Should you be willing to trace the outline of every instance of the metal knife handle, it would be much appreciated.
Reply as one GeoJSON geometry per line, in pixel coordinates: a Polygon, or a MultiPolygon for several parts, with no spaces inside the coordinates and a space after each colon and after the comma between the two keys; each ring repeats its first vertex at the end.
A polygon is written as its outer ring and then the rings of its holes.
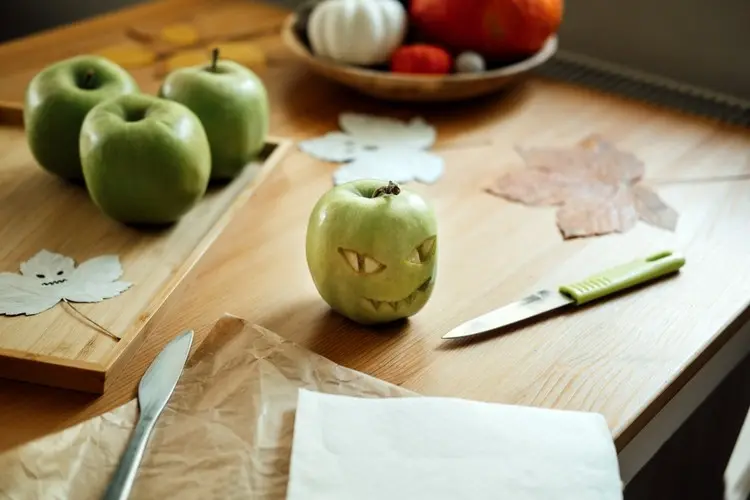
{"type": "Polygon", "coordinates": [[[139,418],[132,436],[108,487],[102,500],[124,500],[129,497],[138,469],[144,455],[145,450],[156,420],[155,418],[139,418]]]}
{"type": "Polygon", "coordinates": [[[685,263],[684,257],[674,254],[670,251],[664,251],[607,270],[575,283],[559,287],[559,292],[570,297],[579,305],[586,303],[623,290],[661,277],[679,270],[685,263]]]}

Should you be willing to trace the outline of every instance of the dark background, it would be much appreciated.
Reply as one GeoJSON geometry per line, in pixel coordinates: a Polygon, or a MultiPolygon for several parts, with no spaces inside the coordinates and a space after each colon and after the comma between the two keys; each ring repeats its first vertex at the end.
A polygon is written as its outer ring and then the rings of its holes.
{"type": "MultiPolygon", "coordinates": [[[[565,17],[560,34],[561,48],[607,61],[750,100],[750,0],[566,0],[565,17]]],[[[33,32],[76,21],[122,7],[146,2],[150,0],[0,0],[0,41],[16,38],[33,32]]],[[[299,4],[303,0],[268,0],[273,3],[290,7],[299,4]]],[[[469,7],[475,0],[462,0],[469,7]]]]}
{"type": "Polygon", "coordinates": [[[6,41],[39,31],[74,22],[124,7],[141,3],[147,3],[148,0],[0,0],[0,41],[6,41]]]}

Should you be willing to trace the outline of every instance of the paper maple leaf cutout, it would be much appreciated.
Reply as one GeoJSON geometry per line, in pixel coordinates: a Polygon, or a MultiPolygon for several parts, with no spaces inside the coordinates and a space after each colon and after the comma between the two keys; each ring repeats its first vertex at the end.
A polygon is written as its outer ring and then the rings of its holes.
{"type": "Polygon", "coordinates": [[[51,308],[61,301],[80,302],[85,303],[98,302],[118,295],[129,288],[132,284],[118,280],[122,274],[122,268],[117,256],[107,255],[93,258],[84,262],[77,267],[72,258],[45,250],[42,250],[20,266],[21,274],[0,272],[0,315],[34,315],[51,308]]]}
{"type": "Polygon", "coordinates": [[[597,135],[591,135],[572,148],[539,148],[531,149],[515,148],[528,167],[504,175],[487,188],[488,192],[504,198],[534,206],[558,206],[556,217],[558,226],[565,239],[619,232],[624,233],[633,228],[639,219],[654,226],[673,231],[677,227],[678,213],[662,201],[658,194],[640,182],[645,172],[644,163],[631,153],[621,151],[597,135]]]}
{"type": "Polygon", "coordinates": [[[436,182],[443,173],[444,163],[442,158],[427,151],[436,141],[436,130],[419,117],[406,122],[386,117],[378,117],[353,113],[342,113],[339,118],[339,124],[343,132],[331,132],[320,137],[299,142],[298,146],[303,151],[321,160],[347,163],[334,173],[333,180],[336,185],[359,179],[376,179],[401,183],[416,181],[428,184],[436,182]]]}

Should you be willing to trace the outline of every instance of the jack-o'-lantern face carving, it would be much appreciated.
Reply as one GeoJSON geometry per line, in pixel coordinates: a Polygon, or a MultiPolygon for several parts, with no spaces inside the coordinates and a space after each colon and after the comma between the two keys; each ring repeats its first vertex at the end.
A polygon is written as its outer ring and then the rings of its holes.
{"type": "Polygon", "coordinates": [[[380,181],[367,180],[348,183],[334,188],[321,198],[312,213],[307,236],[307,260],[315,284],[324,300],[335,310],[355,321],[365,324],[388,322],[415,314],[427,303],[434,285],[437,266],[437,225],[433,211],[418,194],[396,188],[397,194],[381,191],[387,184],[380,181]],[[378,189],[382,192],[375,196],[378,189]]]}
{"type": "MultiPolygon", "coordinates": [[[[376,279],[383,278],[392,285],[394,281],[402,281],[406,289],[399,286],[395,288],[410,292],[404,296],[393,294],[378,294],[375,290],[379,287],[374,283],[365,288],[371,288],[374,296],[365,296],[361,298],[377,312],[382,307],[389,307],[395,312],[409,308],[418,298],[420,293],[423,294],[428,290],[432,280],[430,263],[434,256],[436,248],[436,236],[430,236],[410,251],[409,256],[405,256],[397,262],[389,264],[384,264],[375,258],[355,250],[339,247],[339,252],[356,276],[362,279],[376,279]],[[416,288],[409,290],[409,285],[416,282],[410,276],[418,276],[416,283],[424,279],[416,288]],[[390,276],[388,269],[395,270],[395,276],[390,276]]],[[[389,258],[381,260],[394,260],[389,258]]]]}

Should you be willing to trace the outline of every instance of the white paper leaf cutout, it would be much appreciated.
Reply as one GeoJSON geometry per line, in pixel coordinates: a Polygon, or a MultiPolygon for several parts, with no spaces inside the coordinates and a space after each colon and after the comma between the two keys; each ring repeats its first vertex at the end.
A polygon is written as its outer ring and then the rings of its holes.
{"type": "Polygon", "coordinates": [[[76,302],[98,302],[118,295],[130,287],[130,283],[117,281],[123,273],[118,258],[112,255],[105,255],[85,261],[74,271],[65,287],[65,299],[76,302]]]}
{"type": "Polygon", "coordinates": [[[0,273],[0,313],[6,315],[22,315],[20,314],[32,315],[40,313],[56,305],[60,300],[59,295],[48,289],[44,288],[32,279],[19,274],[5,273],[0,273]]]}
{"type": "Polygon", "coordinates": [[[325,161],[338,162],[346,162],[354,159],[365,150],[364,146],[351,136],[340,132],[332,132],[318,138],[302,141],[298,144],[300,149],[304,152],[325,161]]]}
{"type": "Polygon", "coordinates": [[[443,175],[444,163],[442,157],[426,151],[436,141],[436,130],[419,117],[406,122],[392,118],[350,113],[341,113],[339,120],[340,126],[344,132],[331,132],[317,138],[301,141],[297,144],[302,151],[324,161],[348,163],[334,172],[333,179],[336,185],[360,179],[376,179],[401,183],[416,181],[429,184],[437,181],[443,175]]]}
{"type": "Polygon", "coordinates": [[[401,183],[416,181],[427,184],[431,184],[437,181],[443,172],[443,162],[441,158],[424,151],[399,148],[388,148],[372,152],[368,152],[361,155],[355,160],[337,169],[334,175],[334,183],[337,185],[359,179],[376,179],[401,183]]]}
{"type": "Polygon", "coordinates": [[[118,256],[108,255],[93,258],[76,267],[72,258],[45,250],[42,250],[20,266],[21,274],[0,273],[0,315],[32,315],[40,313],[52,307],[62,300],[73,302],[96,302],[116,296],[129,288],[133,284],[119,280],[123,272],[118,256]]]}
{"type": "Polygon", "coordinates": [[[45,281],[53,281],[58,276],[69,276],[76,264],[72,258],[50,252],[46,250],[42,250],[30,259],[19,266],[22,274],[27,277],[35,277],[45,281]]]}
{"type": "Polygon", "coordinates": [[[427,149],[433,145],[436,139],[436,130],[420,117],[414,118],[407,123],[393,118],[381,117],[352,113],[341,113],[339,120],[341,129],[364,144],[375,146],[399,146],[417,149],[427,149]]]}

